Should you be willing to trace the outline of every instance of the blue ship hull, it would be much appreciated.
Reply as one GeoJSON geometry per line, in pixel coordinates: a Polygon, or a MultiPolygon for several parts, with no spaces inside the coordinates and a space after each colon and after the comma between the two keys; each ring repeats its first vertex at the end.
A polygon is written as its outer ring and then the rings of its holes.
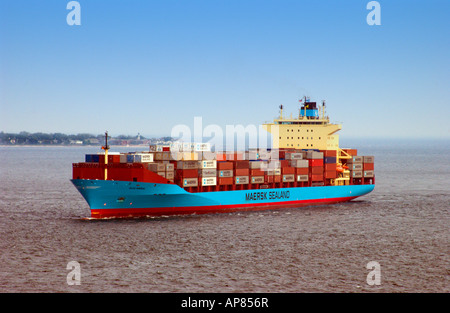
{"type": "Polygon", "coordinates": [[[243,190],[204,192],[190,193],[175,184],[166,184],[120,181],[103,180],[73,179],[72,182],[89,204],[92,218],[119,217],[150,216],[228,212],[247,210],[261,210],[324,204],[348,201],[368,193],[374,189],[374,185],[355,185],[283,188],[269,189],[243,190]]]}

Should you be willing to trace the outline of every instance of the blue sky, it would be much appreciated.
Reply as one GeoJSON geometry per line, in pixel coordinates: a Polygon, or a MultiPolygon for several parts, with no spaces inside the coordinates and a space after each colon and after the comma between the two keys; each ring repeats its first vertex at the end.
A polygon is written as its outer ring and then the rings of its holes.
{"type": "Polygon", "coordinates": [[[0,5],[0,131],[10,132],[29,131],[100,134],[107,130],[113,135],[123,134],[170,135],[172,127],[178,124],[193,125],[194,116],[203,117],[203,125],[258,124],[273,119],[278,113],[278,105],[283,104],[286,112],[297,113],[299,98],[306,95],[317,101],[325,99],[330,120],[343,123],[342,137],[431,137],[450,138],[448,118],[450,114],[450,1],[379,1],[381,8],[381,25],[369,26],[366,21],[368,1],[203,0],[117,1],[81,0],[81,26],[69,26],[66,22],[68,0],[33,1],[1,0],[0,5]]]}

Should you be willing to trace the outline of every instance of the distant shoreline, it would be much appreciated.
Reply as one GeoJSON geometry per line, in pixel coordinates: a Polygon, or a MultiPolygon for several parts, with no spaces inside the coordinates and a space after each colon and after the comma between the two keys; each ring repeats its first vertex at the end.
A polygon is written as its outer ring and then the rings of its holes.
{"type": "MultiPolygon", "coordinates": [[[[15,145],[10,144],[12,145],[0,145],[0,147],[64,147],[83,148],[93,148],[98,147],[99,150],[101,150],[101,146],[91,145],[45,145],[41,144],[31,145],[23,145],[19,144],[15,145]]],[[[149,145],[131,145],[127,146],[123,145],[109,145],[111,149],[114,148],[118,148],[125,147],[123,148],[132,147],[149,147],[149,145]]]]}

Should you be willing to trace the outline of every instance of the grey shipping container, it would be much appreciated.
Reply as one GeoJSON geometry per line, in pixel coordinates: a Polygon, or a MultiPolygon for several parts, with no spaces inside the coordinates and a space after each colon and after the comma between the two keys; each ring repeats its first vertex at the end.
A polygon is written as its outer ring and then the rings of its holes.
{"type": "Polygon", "coordinates": [[[148,170],[155,172],[164,172],[166,168],[165,164],[161,163],[147,163],[147,166],[148,170]]]}
{"type": "Polygon", "coordinates": [[[355,170],[357,171],[352,171],[350,172],[350,176],[353,178],[362,178],[363,173],[362,172],[361,170],[355,170]]]}
{"type": "Polygon", "coordinates": [[[286,152],[285,155],[285,159],[295,160],[299,160],[303,159],[303,154],[301,153],[294,153],[286,152]]]}
{"type": "Polygon", "coordinates": [[[199,169],[198,172],[199,176],[202,177],[216,177],[217,175],[217,170],[215,169],[199,169]]]}
{"type": "Polygon", "coordinates": [[[233,170],[220,170],[222,171],[218,171],[218,177],[233,177],[233,170]]]}
{"type": "Polygon", "coordinates": [[[323,154],[322,152],[312,151],[307,151],[307,159],[323,159],[323,154]]]}
{"type": "Polygon", "coordinates": [[[363,160],[362,156],[353,156],[352,158],[347,160],[348,165],[349,164],[356,163],[362,163],[363,161],[363,160]]]}
{"type": "Polygon", "coordinates": [[[264,176],[252,176],[251,179],[251,183],[254,184],[264,183],[264,176]]]}
{"type": "Polygon", "coordinates": [[[198,161],[178,161],[177,164],[177,169],[198,169],[199,163],[198,165],[198,161]]]}
{"type": "Polygon", "coordinates": [[[349,164],[349,170],[353,171],[358,170],[363,170],[363,168],[362,163],[353,163],[349,164]]]}
{"type": "Polygon", "coordinates": [[[185,187],[193,187],[198,186],[198,178],[184,178],[182,181],[182,186],[185,187]]]}
{"type": "Polygon", "coordinates": [[[291,160],[290,163],[291,163],[291,167],[302,168],[307,168],[309,167],[309,163],[308,160],[291,160]]]}
{"type": "Polygon", "coordinates": [[[370,177],[368,178],[374,177],[374,171],[364,171],[364,177],[370,177]]]}
{"type": "Polygon", "coordinates": [[[236,176],[235,179],[235,184],[248,184],[249,182],[249,176],[236,176]]]}
{"type": "Polygon", "coordinates": [[[289,174],[287,175],[283,175],[283,182],[295,182],[295,175],[293,174],[289,174]]]}

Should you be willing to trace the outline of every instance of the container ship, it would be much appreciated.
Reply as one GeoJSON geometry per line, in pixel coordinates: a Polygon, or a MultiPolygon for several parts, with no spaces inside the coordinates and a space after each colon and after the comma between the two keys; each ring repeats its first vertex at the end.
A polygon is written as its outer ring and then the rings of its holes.
{"type": "Polygon", "coordinates": [[[280,105],[280,115],[272,122],[263,124],[263,128],[272,135],[272,147],[265,149],[250,149],[241,152],[231,151],[212,152],[209,143],[197,143],[175,142],[169,145],[150,145],[148,151],[124,153],[109,152],[108,137],[106,132],[104,151],[97,154],[87,154],[84,162],[74,163],[72,182],[90,206],[91,218],[117,218],[162,216],[274,209],[329,204],[348,201],[371,192],[375,187],[374,156],[358,155],[357,150],[340,148],[338,131],[343,127],[339,124],[333,124],[325,114],[325,102],[320,105],[305,98],[302,103],[297,117],[283,118],[283,107],[280,105]]]}

